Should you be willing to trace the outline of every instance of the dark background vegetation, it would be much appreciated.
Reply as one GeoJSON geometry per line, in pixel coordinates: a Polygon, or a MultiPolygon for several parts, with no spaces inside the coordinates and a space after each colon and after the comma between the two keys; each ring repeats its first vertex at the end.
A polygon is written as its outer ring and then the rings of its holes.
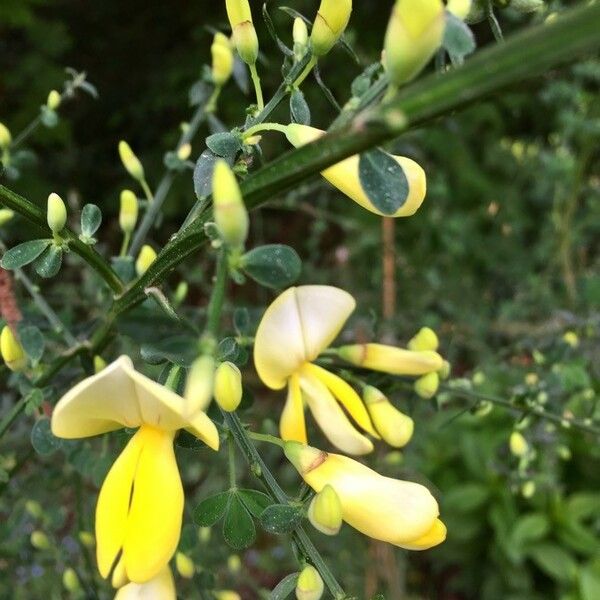
{"type": "MultiPolygon", "coordinates": [[[[403,454],[378,451],[374,464],[386,473],[434,482],[449,529],[449,540],[437,550],[409,556],[353,535],[347,526],[339,538],[317,540],[339,578],[359,599],[381,591],[389,598],[594,600],[600,596],[600,455],[597,437],[535,419],[523,420],[497,406],[488,414],[476,394],[536,403],[544,393],[549,412],[597,419],[600,280],[598,248],[600,227],[600,60],[590,57],[404,136],[389,147],[419,160],[428,174],[428,198],[417,216],[395,222],[395,305],[392,318],[381,320],[382,255],[381,222],[315,179],[289,197],[276,198],[251,221],[254,242],[285,242],[295,247],[305,262],[301,283],[322,282],[344,286],[360,300],[356,325],[362,333],[404,341],[425,323],[440,331],[443,351],[453,363],[455,380],[434,402],[418,401],[409,390],[389,389],[397,403],[414,414],[418,434],[403,454]],[[507,451],[507,439],[518,424],[536,452],[530,462],[522,464],[507,451]],[[567,329],[578,333],[579,345],[574,349],[561,339],[567,329]],[[522,497],[524,483],[537,485],[533,498],[522,497]],[[475,395],[473,400],[460,399],[451,388],[475,395]]],[[[89,201],[102,207],[101,249],[116,254],[120,240],[116,220],[119,190],[131,185],[117,157],[117,140],[126,138],[143,160],[151,186],[163,173],[163,155],[177,140],[180,123],[191,116],[187,93],[208,61],[213,27],[227,30],[221,1],[163,2],[1,0],[0,5],[0,118],[15,134],[35,116],[51,88],[61,89],[66,65],[85,71],[101,95],[97,101],[83,94],[60,109],[61,121],[56,129],[40,129],[27,144],[37,154],[37,162],[9,186],[41,206],[51,190],[68,197],[73,210],[89,201]]],[[[81,558],[68,544],[78,527],[90,529],[94,495],[103,467],[68,467],[66,473],[89,493],[82,525],[74,525],[72,498],[60,502],[61,453],[31,460],[47,466],[47,486],[38,485],[36,468],[27,469],[0,497],[0,597],[26,598],[60,595],[60,570],[81,558]],[[67,550],[44,557],[28,546],[27,531],[43,526],[67,550]],[[24,511],[23,498],[37,499],[47,512],[41,522],[24,511]]],[[[219,585],[240,590],[244,598],[256,598],[256,585],[269,587],[295,567],[286,545],[266,535],[243,557],[241,574],[226,570],[227,550],[217,530],[208,546],[194,545],[190,552],[202,567],[216,572],[219,585]]],[[[356,2],[348,38],[364,66],[378,60],[391,2],[356,2]]],[[[75,327],[86,306],[77,269],[65,269],[57,280],[43,285],[47,297],[75,327]],[[63,308],[71,298],[76,313],[63,308]]],[[[162,226],[151,235],[157,248],[176,230],[195,201],[191,173],[179,177],[167,201],[162,226]]],[[[322,75],[341,104],[349,98],[349,85],[362,69],[338,48],[322,64],[322,75]]],[[[267,98],[280,82],[280,58],[259,16],[260,2],[252,2],[263,56],[260,69],[267,98]]],[[[191,280],[190,316],[205,304],[211,260],[198,258],[181,268],[171,281],[191,280]]],[[[220,99],[218,117],[230,126],[241,124],[249,100],[230,82],[220,99]]],[[[327,127],[336,113],[311,80],[304,86],[315,126],[327,127]]],[[[189,485],[208,474],[210,483],[198,488],[198,499],[225,486],[189,453],[183,455],[189,485]]],[[[263,397],[249,374],[257,399],[254,412],[271,422],[280,415],[280,399],[263,397]]],[[[506,34],[544,19],[501,10],[499,17],[506,34]]],[[[247,286],[234,292],[250,308],[268,300],[269,293],[247,286]]],[[[271,2],[271,13],[283,38],[289,40],[292,21],[271,2]]],[[[31,235],[21,220],[1,234],[9,245],[31,235]]],[[[288,148],[278,136],[266,136],[263,148],[267,160],[288,148]]],[[[2,449],[3,461],[26,452],[27,436],[2,449]]],[[[479,46],[494,43],[487,22],[472,26],[479,46]]],[[[312,16],[318,2],[289,0],[295,9],[312,16]]],[[[194,141],[194,159],[204,148],[205,128],[194,141]]],[[[181,583],[182,598],[196,597],[192,583],[181,583]]],[[[290,116],[283,105],[272,120],[286,121],[290,116]]],[[[146,335],[142,319],[134,321],[140,340],[146,335]]],[[[281,464],[282,476],[293,486],[294,476],[281,464]]],[[[276,465],[278,453],[267,456],[276,465]]]]}

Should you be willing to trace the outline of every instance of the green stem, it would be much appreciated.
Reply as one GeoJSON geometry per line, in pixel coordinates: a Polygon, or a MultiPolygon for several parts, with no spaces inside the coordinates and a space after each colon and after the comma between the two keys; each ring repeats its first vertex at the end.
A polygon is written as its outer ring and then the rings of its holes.
{"type": "Polygon", "coordinates": [[[154,200],[154,196],[145,178],[140,180],[140,184],[148,201],[149,205],[149,207],[152,206],[154,200]]]}
{"type": "Polygon", "coordinates": [[[130,242],[131,238],[131,234],[129,231],[124,233],[123,240],[119,256],[122,257],[126,257],[130,242]]]}
{"type": "Polygon", "coordinates": [[[41,123],[41,115],[38,114],[15,138],[10,146],[11,149],[14,149],[24,142],[37,128],[41,123]]]}
{"type": "Polygon", "coordinates": [[[316,64],[318,59],[313,55],[304,69],[301,73],[295,80],[293,83],[293,87],[299,87],[306,78],[312,71],[316,64]]]}
{"type": "Polygon", "coordinates": [[[280,448],[284,448],[285,442],[281,439],[277,437],[268,434],[264,434],[253,432],[248,431],[247,433],[250,438],[257,441],[267,442],[268,443],[279,446],[280,448]]]}
{"type": "Polygon", "coordinates": [[[261,84],[256,67],[256,63],[252,65],[249,65],[249,68],[255,91],[257,101],[258,109],[261,112],[264,108],[264,102],[261,84]]]}
{"type": "Polygon", "coordinates": [[[218,335],[222,309],[225,297],[225,293],[228,271],[227,254],[226,247],[222,246],[219,251],[217,262],[215,279],[207,311],[207,320],[205,333],[214,339],[216,339],[218,335]]]}
{"type": "Polygon", "coordinates": [[[243,134],[244,141],[245,140],[262,131],[277,131],[286,134],[287,132],[288,126],[283,124],[275,123],[259,123],[248,128],[243,134]]]}
{"type": "Polygon", "coordinates": [[[237,484],[236,472],[235,457],[235,451],[234,440],[233,436],[230,431],[227,436],[228,454],[229,481],[230,489],[236,488],[237,484]]]}
{"type": "Polygon", "coordinates": [[[493,5],[492,0],[486,0],[486,16],[492,32],[496,41],[499,42],[504,41],[504,38],[501,27],[497,19],[493,9],[493,5]]]}
{"type": "MultiPolygon", "coordinates": [[[[244,427],[236,414],[222,412],[225,420],[238,446],[246,458],[252,470],[261,480],[270,494],[278,503],[287,504],[288,498],[256,449],[244,427]]],[[[344,590],[337,581],[322,557],[302,527],[298,526],[292,533],[292,537],[304,556],[312,563],[319,572],[333,597],[340,600],[346,597],[344,590]]]]}

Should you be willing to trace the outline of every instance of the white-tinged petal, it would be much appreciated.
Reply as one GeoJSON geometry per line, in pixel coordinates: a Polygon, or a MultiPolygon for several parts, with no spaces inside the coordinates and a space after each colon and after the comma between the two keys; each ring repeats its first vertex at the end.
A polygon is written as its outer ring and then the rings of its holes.
{"type": "Polygon", "coordinates": [[[117,591],[114,600],[176,600],[176,590],[174,580],[170,569],[167,565],[156,577],[147,582],[142,584],[134,583],[129,583],[117,591]]]}
{"type": "Polygon", "coordinates": [[[355,302],[351,295],[341,289],[330,286],[302,286],[287,289],[268,307],[258,327],[254,348],[254,359],[257,372],[264,383],[273,389],[280,389],[284,387],[289,376],[296,371],[303,363],[312,361],[333,341],[354,309],[355,302]]]}

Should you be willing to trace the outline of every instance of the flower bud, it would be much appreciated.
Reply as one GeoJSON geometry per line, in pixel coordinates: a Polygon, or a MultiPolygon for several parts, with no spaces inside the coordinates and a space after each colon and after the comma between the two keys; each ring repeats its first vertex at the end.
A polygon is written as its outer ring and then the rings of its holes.
{"type": "Polygon", "coordinates": [[[198,533],[199,541],[204,544],[209,542],[211,537],[211,527],[201,527],[198,529],[198,533]]]}
{"type": "Polygon", "coordinates": [[[342,507],[339,497],[332,486],[326,484],[321,491],[315,495],[310,504],[308,511],[308,519],[315,528],[325,534],[332,536],[338,533],[342,525],[342,507]]]}
{"type": "Polygon", "coordinates": [[[177,158],[182,161],[186,161],[190,156],[192,151],[192,147],[190,143],[183,143],[177,150],[177,158]]]}
{"type": "Polygon", "coordinates": [[[148,245],[144,245],[141,249],[135,264],[136,272],[138,276],[142,276],[156,259],[157,255],[153,248],[148,245]]]}
{"type": "Polygon", "coordinates": [[[107,365],[106,361],[99,355],[95,355],[93,361],[94,367],[94,371],[96,374],[102,371],[107,365]]]}
{"type": "Polygon", "coordinates": [[[10,131],[4,124],[0,122],[0,149],[8,148],[12,141],[12,137],[10,131]]]}
{"type": "Polygon", "coordinates": [[[534,481],[530,480],[523,483],[521,489],[521,493],[524,498],[528,499],[534,496],[536,489],[536,485],[534,481]]]}
{"type": "Polygon", "coordinates": [[[195,360],[190,369],[186,383],[184,396],[188,404],[188,414],[192,415],[199,411],[204,411],[210,403],[212,398],[215,372],[215,361],[213,356],[206,354],[199,357],[195,360]]]}
{"type": "Polygon", "coordinates": [[[61,197],[57,193],[52,193],[48,196],[47,207],[47,222],[49,227],[53,233],[58,234],[64,229],[67,218],[67,213],[65,204],[61,197]]]}
{"type": "Polygon", "coordinates": [[[458,18],[464,20],[467,16],[471,10],[471,7],[473,3],[472,0],[447,0],[446,7],[447,10],[458,18]]]}
{"type": "Polygon", "coordinates": [[[311,44],[314,55],[318,57],[323,56],[329,52],[344,32],[348,24],[352,10],[352,0],[321,0],[318,12],[315,19],[311,33],[311,44]]]}
{"type": "Polygon", "coordinates": [[[421,375],[437,371],[443,366],[443,359],[438,353],[431,351],[424,351],[416,352],[382,344],[370,343],[349,345],[338,348],[338,354],[344,360],[354,365],[373,370],[398,375],[421,375]]]}
{"type": "Polygon", "coordinates": [[[227,563],[227,567],[230,573],[237,574],[241,569],[242,564],[240,558],[237,554],[233,554],[228,557],[227,563]]]}
{"type": "Polygon", "coordinates": [[[509,443],[510,450],[513,455],[517,457],[521,457],[525,455],[529,450],[529,446],[526,440],[522,434],[517,431],[513,431],[510,436],[509,443]]]}
{"type": "Polygon", "coordinates": [[[212,182],[214,213],[215,222],[225,243],[233,247],[240,247],[244,245],[248,234],[249,223],[248,216],[235,175],[224,160],[218,160],[215,165],[212,182]]]}
{"type": "Polygon", "coordinates": [[[95,543],[95,539],[93,534],[88,531],[80,531],[78,535],[80,541],[82,545],[88,548],[93,547],[95,543]]]}
{"type": "Polygon", "coordinates": [[[36,519],[40,518],[43,514],[43,510],[39,502],[32,500],[27,500],[25,503],[25,509],[30,516],[36,519]]]}
{"type": "Polygon", "coordinates": [[[441,0],[397,0],[391,16],[385,38],[385,66],[392,83],[399,86],[413,79],[426,65],[440,46],[442,42],[444,30],[444,7],[441,0]]]}
{"type": "Polygon", "coordinates": [[[322,597],[324,589],[324,583],[318,571],[311,565],[307,565],[300,574],[298,578],[295,592],[297,600],[318,600],[322,597]]]}
{"type": "Polygon", "coordinates": [[[565,343],[573,348],[577,348],[579,345],[579,338],[577,334],[573,331],[568,331],[563,335],[562,339],[565,343]]]}
{"type": "Polygon", "coordinates": [[[214,397],[220,407],[227,412],[232,412],[236,410],[240,403],[242,398],[242,378],[239,368],[234,364],[230,362],[223,362],[216,368],[214,383],[214,397]]]}
{"type": "Polygon", "coordinates": [[[63,573],[62,579],[63,585],[67,591],[72,592],[77,592],[80,588],[80,583],[77,574],[74,569],[69,567],[63,573]]]}
{"type": "Polygon", "coordinates": [[[237,51],[242,60],[249,65],[254,65],[258,55],[258,41],[255,29],[252,20],[252,16],[248,0],[226,0],[226,7],[229,21],[232,29],[234,41],[237,51]]]}
{"type": "Polygon", "coordinates": [[[439,376],[437,372],[429,373],[421,377],[415,381],[414,386],[415,391],[422,399],[430,399],[435,395],[439,387],[439,376]]]}
{"type": "Polygon", "coordinates": [[[434,351],[438,349],[439,341],[435,332],[430,327],[422,327],[419,331],[408,343],[408,348],[413,351],[424,351],[429,350],[434,351]]]}
{"type": "Polygon", "coordinates": [[[240,595],[236,592],[232,590],[219,590],[214,592],[216,600],[242,600],[240,595]]]}
{"type": "Polygon", "coordinates": [[[184,301],[187,296],[189,289],[189,284],[185,281],[180,281],[176,289],[174,294],[174,298],[175,302],[179,305],[184,301]]]}
{"type": "Polygon", "coordinates": [[[39,550],[45,550],[50,548],[50,542],[46,534],[38,530],[31,532],[30,541],[33,547],[39,550]]]}
{"type": "Polygon", "coordinates": [[[126,189],[121,191],[120,198],[120,204],[119,223],[121,230],[125,233],[131,234],[135,228],[138,216],[138,200],[134,192],[128,189],[126,189]]]}
{"type": "Polygon", "coordinates": [[[2,330],[0,337],[0,352],[7,367],[14,372],[20,372],[24,370],[27,364],[27,359],[23,349],[10,327],[7,324],[2,330]]]}
{"type": "Polygon", "coordinates": [[[301,17],[296,17],[293,24],[293,31],[294,53],[298,61],[303,55],[304,55],[308,41],[308,34],[307,25],[301,17]]]}
{"type": "Polygon", "coordinates": [[[212,77],[214,84],[218,87],[222,87],[227,82],[233,73],[234,59],[230,41],[224,34],[217,32],[214,37],[211,47],[212,63],[212,77]]]}
{"type": "Polygon", "coordinates": [[[47,104],[46,102],[47,107],[51,110],[56,110],[60,106],[61,102],[61,96],[59,92],[55,90],[51,90],[47,98],[47,104]]]}
{"type": "Polygon", "coordinates": [[[5,224],[11,220],[14,216],[14,212],[10,209],[5,208],[1,208],[0,211],[0,226],[1,226],[5,224]]]}
{"type": "Polygon", "coordinates": [[[440,379],[444,380],[449,378],[449,377],[451,373],[451,364],[448,360],[444,360],[441,368],[438,372],[440,379]]]}
{"type": "Polygon", "coordinates": [[[175,557],[176,561],[176,568],[180,576],[186,579],[190,579],[193,578],[195,571],[195,566],[193,560],[185,554],[181,552],[177,552],[175,557]]]}
{"type": "Polygon", "coordinates": [[[373,386],[366,386],[363,392],[363,399],[366,405],[373,424],[375,428],[384,441],[393,447],[400,448],[406,445],[410,440],[413,434],[414,428],[414,421],[393,406],[382,392],[373,386]]]}
{"type": "Polygon", "coordinates": [[[527,13],[534,12],[544,7],[544,0],[497,0],[496,4],[498,4],[502,7],[509,7],[520,13],[527,13]]]}
{"type": "Polygon", "coordinates": [[[122,140],[118,144],[118,149],[121,160],[125,168],[132,177],[138,181],[144,181],[145,177],[143,166],[126,141],[122,140]]]}

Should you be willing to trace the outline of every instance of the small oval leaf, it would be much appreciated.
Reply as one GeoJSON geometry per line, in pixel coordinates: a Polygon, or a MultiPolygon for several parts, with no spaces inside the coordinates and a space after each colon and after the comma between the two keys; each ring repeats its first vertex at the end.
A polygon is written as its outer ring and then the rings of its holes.
{"type": "Polygon", "coordinates": [[[234,158],[237,152],[241,150],[241,142],[238,136],[230,132],[218,132],[206,138],[206,146],[215,154],[222,157],[229,157],[234,158]]]}
{"type": "Polygon", "coordinates": [[[282,504],[273,504],[264,510],[260,517],[261,524],[266,531],[275,534],[280,534],[289,533],[299,525],[303,517],[302,511],[293,506],[282,504]]]}
{"type": "Polygon", "coordinates": [[[259,518],[267,507],[273,504],[273,500],[266,494],[258,490],[246,489],[240,489],[238,492],[240,498],[248,510],[254,517],[259,518]]]}
{"type": "Polygon", "coordinates": [[[35,365],[40,360],[44,352],[45,342],[43,335],[37,327],[29,325],[30,326],[19,326],[18,331],[20,341],[25,352],[35,365]]]}
{"type": "Polygon", "coordinates": [[[293,573],[288,575],[278,583],[276,587],[272,591],[269,597],[269,600],[284,600],[289,597],[291,593],[295,590],[299,576],[299,573],[293,573]]]}
{"type": "Polygon", "coordinates": [[[304,95],[300,89],[296,88],[292,92],[290,98],[290,113],[292,122],[306,125],[310,125],[311,117],[310,109],[307,103],[304,95]]]}
{"type": "Polygon", "coordinates": [[[50,455],[60,448],[61,440],[52,433],[49,419],[45,417],[38,420],[34,425],[31,432],[31,442],[34,449],[38,454],[45,456],[50,455]]]}
{"type": "Polygon", "coordinates": [[[98,206],[91,204],[86,204],[83,208],[81,215],[81,229],[83,236],[89,238],[93,236],[100,227],[102,220],[102,213],[98,206]]]}
{"type": "Polygon", "coordinates": [[[9,270],[20,268],[34,261],[50,244],[53,241],[49,239],[38,239],[24,242],[6,251],[3,256],[1,263],[2,268],[9,270]]]}
{"type": "Polygon", "coordinates": [[[226,511],[230,496],[230,491],[222,492],[209,497],[200,502],[193,511],[193,518],[195,523],[200,526],[207,527],[211,527],[221,519],[226,511]]]}
{"type": "Polygon", "coordinates": [[[37,259],[34,265],[36,271],[42,278],[50,278],[56,275],[59,271],[62,265],[63,251],[59,246],[52,245],[37,259]]]}
{"type": "Polygon", "coordinates": [[[262,246],[254,249],[245,254],[242,259],[242,268],[247,275],[262,285],[272,288],[281,288],[289,286],[297,280],[300,275],[302,266],[301,259],[293,248],[283,245],[276,244],[262,246]]]}
{"type": "Polygon", "coordinates": [[[228,505],[223,525],[223,532],[224,538],[227,544],[234,549],[239,550],[243,549],[251,545],[256,537],[256,529],[252,518],[236,492],[232,492],[230,497],[230,501],[228,505]]]}

